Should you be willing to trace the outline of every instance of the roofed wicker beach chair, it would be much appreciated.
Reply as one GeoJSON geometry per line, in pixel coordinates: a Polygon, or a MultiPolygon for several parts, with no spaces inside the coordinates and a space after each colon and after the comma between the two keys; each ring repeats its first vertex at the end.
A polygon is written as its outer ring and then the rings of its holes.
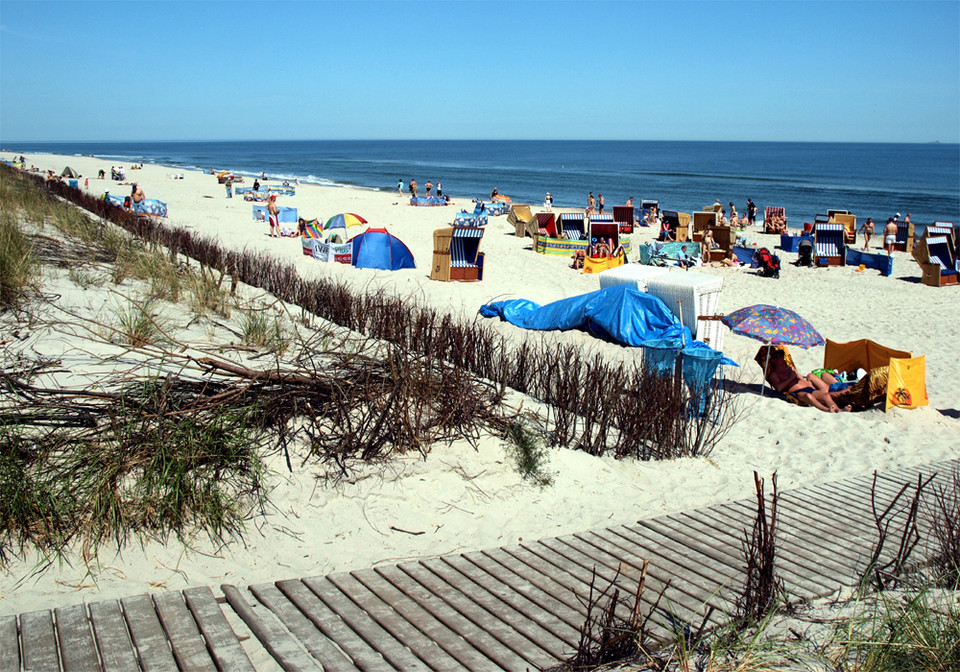
{"type": "Polygon", "coordinates": [[[914,246],[915,226],[912,222],[896,221],[897,231],[894,246],[894,250],[906,252],[912,252],[914,246]]]}
{"type": "Polygon", "coordinates": [[[692,239],[695,241],[701,241],[703,237],[704,232],[709,228],[717,227],[719,223],[719,214],[712,211],[693,212],[693,224],[692,239]]]}
{"type": "Polygon", "coordinates": [[[529,205],[523,204],[515,204],[511,207],[507,217],[508,224],[513,224],[515,228],[515,236],[519,237],[523,237],[527,235],[536,236],[535,230],[532,232],[528,229],[527,224],[535,220],[529,205]]]}
{"type": "Polygon", "coordinates": [[[849,213],[840,213],[838,212],[832,215],[831,222],[843,225],[844,229],[844,244],[851,245],[856,242],[857,227],[856,224],[856,215],[849,213]]]}
{"type": "Polygon", "coordinates": [[[621,233],[632,233],[634,229],[635,215],[635,208],[632,206],[613,206],[613,220],[618,223],[621,233]]]}
{"type": "Polygon", "coordinates": [[[561,213],[559,216],[559,232],[561,236],[570,240],[583,240],[587,238],[587,224],[583,213],[561,213]]]}
{"type": "Polygon", "coordinates": [[[786,226],[786,221],[785,210],[783,207],[771,206],[764,206],[764,226],[763,233],[768,234],[777,234],[782,233],[786,226]],[[774,222],[775,218],[783,221],[783,227],[778,227],[774,222]]]}
{"type": "Polygon", "coordinates": [[[709,258],[702,261],[706,262],[723,261],[728,255],[732,248],[731,231],[730,227],[722,226],[716,226],[710,228],[715,246],[709,252],[709,258]]]}
{"type": "Polygon", "coordinates": [[[484,254],[478,251],[485,230],[480,227],[449,227],[434,231],[434,243],[433,262],[430,279],[441,281],[481,281],[483,277],[484,254]]]}
{"type": "Polygon", "coordinates": [[[815,257],[814,262],[816,266],[844,266],[845,247],[844,242],[845,230],[842,224],[827,223],[825,224],[815,224],[814,229],[814,237],[815,257]]]}
{"type": "Polygon", "coordinates": [[[910,252],[919,265],[922,273],[921,282],[926,285],[937,287],[960,284],[958,280],[958,262],[950,238],[944,235],[929,235],[927,231],[916,246],[910,252]]]}
{"type": "Polygon", "coordinates": [[[551,238],[555,238],[559,237],[557,231],[554,213],[536,213],[536,221],[537,235],[544,236],[551,238]]]}

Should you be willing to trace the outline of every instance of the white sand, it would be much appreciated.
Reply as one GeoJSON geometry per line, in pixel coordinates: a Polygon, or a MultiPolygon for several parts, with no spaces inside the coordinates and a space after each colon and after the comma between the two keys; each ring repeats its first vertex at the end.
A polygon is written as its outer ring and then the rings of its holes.
{"type": "MultiPolygon", "coordinates": [[[[385,468],[368,469],[336,487],[317,480],[317,468],[305,468],[290,476],[278,461],[273,501],[278,510],[251,523],[245,543],[212,553],[205,541],[188,551],[177,543],[132,545],[115,557],[109,549],[101,550],[99,571],[88,572],[79,560],[28,577],[38,558],[14,562],[0,578],[0,613],[13,613],[89,600],[197,585],[228,583],[240,585],[347,570],[411,558],[517,543],[752,496],[752,470],[766,476],[777,470],[781,489],[960,456],[960,365],[957,348],[960,288],[932,288],[919,284],[919,269],[908,254],[897,254],[892,278],[851,268],[799,269],[786,262],[779,282],[736,269],[701,269],[726,280],[718,310],[725,313],[760,302],[789,307],[807,318],[826,338],[843,341],[867,337],[891,347],[925,355],[930,405],[916,410],[829,415],[751,393],[743,394],[744,416],[708,459],[647,463],[594,457],[562,448],[550,452],[554,485],[541,489],[521,479],[500,441],[485,438],[477,449],[464,445],[435,445],[426,460],[404,456],[385,468]]],[[[598,289],[598,278],[569,270],[569,259],[533,254],[530,241],[515,238],[504,217],[491,218],[480,249],[487,254],[483,283],[444,283],[429,281],[433,230],[451,223],[456,211],[474,206],[467,198],[447,207],[414,208],[401,195],[354,189],[299,185],[296,197],[279,199],[279,205],[298,207],[300,216],[323,219],[340,212],[355,212],[400,237],[412,251],[420,268],[390,273],[322,263],[302,256],[299,239],[270,239],[264,224],[253,221],[251,204],[236,196],[230,201],[214,176],[148,164],[126,176],[139,182],[148,197],[167,202],[170,222],[219,238],[223,245],[256,250],[296,264],[299,272],[341,278],[371,291],[392,290],[471,319],[485,301],[522,297],[544,303],[598,289]],[[166,175],[183,173],[185,180],[170,180],[166,175]]],[[[727,372],[747,383],[759,383],[761,371],[752,361],[758,342],[727,333],[723,350],[744,368],[727,372]]],[[[68,164],[88,177],[111,163],[90,158],[27,154],[27,164],[59,172],[68,164]]],[[[579,332],[546,337],[600,349],[609,357],[636,358],[641,352],[602,344],[579,332]]],[[[792,350],[799,369],[806,371],[822,364],[823,349],[792,350]]],[[[126,195],[131,187],[90,178],[90,192],[126,195]]],[[[517,338],[536,336],[491,320],[491,326],[517,338]]],[[[776,238],[752,233],[750,241],[773,249],[776,238]]],[[[634,246],[651,238],[654,232],[643,229],[632,235],[634,246]]]]}

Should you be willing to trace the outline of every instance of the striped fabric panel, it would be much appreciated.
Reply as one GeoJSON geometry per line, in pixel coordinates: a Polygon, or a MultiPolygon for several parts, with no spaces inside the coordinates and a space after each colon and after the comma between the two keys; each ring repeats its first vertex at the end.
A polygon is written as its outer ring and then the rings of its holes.
{"type": "Polygon", "coordinates": [[[816,252],[817,256],[826,257],[835,257],[840,256],[839,247],[836,243],[830,242],[816,244],[816,252]]]}
{"type": "Polygon", "coordinates": [[[845,229],[843,224],[825,223],[817,224],[815,228],[815,232],[834,232],[834,231],[842,233],[845,229]]]}
{"type": "Polygon", "coordinates": [[[598,222],[605,222],[612,223],[614,222],[612,214],[596,214],[590,217],[590,221],[595,223],[598,222]]]}
{"type": "Polygon", "coordinates": [[[479,243],[478,239],[482,238],[484,231],[479,228],[456,228],[453,232],[450,251],[451,255],[451,267],[471,267],[475,265],[471,260],[475,258],[479,243]]]}
{"type": "Polygon", "coordinates": [[[564,227],[563,232],[569,240],[580,240],[584,239],[583,231],[579,228],[570,226],[572,227],[564,227]]]}
{"type": "Polygon", "coordinates": [[[930,261],[938,264],[942,271],[953,270],[952,260],[950,258],[950,252],[946,236],[929,237],[926,242],[930,261]]]}
{"type": "Polygon", "coordinates": [[[829,222],[829,216],[824,214],[815,214],[814,225],[820,225],[825,224],[829,222]]]}
{"type": "Polygon", "coordinates": [[[784,207],[765,206],[765,218],[769,219],[774,216],[780,217],[784,216],[784,207]]]}

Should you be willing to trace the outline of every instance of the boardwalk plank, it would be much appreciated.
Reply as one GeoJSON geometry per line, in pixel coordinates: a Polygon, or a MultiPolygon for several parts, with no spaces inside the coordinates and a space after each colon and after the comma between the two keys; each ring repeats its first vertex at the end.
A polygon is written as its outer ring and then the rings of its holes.
{"type": "Polygon", "coordinates": [[[23,665],[25,670],[35,670],[39,672],[54,671],[59,670],[59,659],[52,613],[44,610],[25,613],[20,616],[20,631],[22,642],[23,665]]]}
{"type": "Polygon", "coordinates": [[[383,670],[394,669],[380,653],[371,647],[345,623],[339,615],[330,609],[300,580],[290,580],[275,583],[281,592],[320,630],[340,647],[350,658],[356,666],[363,670],[383,670]]]}
{"type": "Polygon", "coordinates": [[[0,672],[19,672],[20,668],[20,656],[19,631],[16,616],[8,616],[0,617],[0,672]]]}
{"type": "Polygon", "coordinates": [[[312,623],[274,584],[251,585],[250,590],[259,601],[276,616],[287,629],[322,666],[326,672],[354,672],[358,669],[342,650],[312,623]]]}
{"type": "Polygon", "coordinates": [[[334,612],[374,650],[380,652],[397,670],[428,670],[426,664],[409,651],[404,643],[397,640],[375,620],[353,602],[327,577],[315,577],[302,580],[304,584],[334,612]]]}
{"type": "MultiPolygon", "coordinates": [[[[408,648],[432,670],[447,670],[459,667],[459,663],[439,646],[436,642],[418,629],[378,595],[372,592],[354,576],[359,572],[333,574],[327,577],[332,582],[360,608],[396,639],[408,648]]],[[[373,574],[373,570],[362,570],[362,573],[373,574]]]]}
{"type": "Polygon", "coordinates": [[[90,617],[104,670],[108,672],[115,670],[122,672],[140,669],[138,661],[122,613],[119,602],[112,600],[108,601],[89,603],[90,617]]]}
{"type": "Polygon", "coordinates": [[[396,588],[414,601],[425,611],[451,631],[455,633],[477,651],[488,657],[503,670],[523,670],[526,666],[525,661],[513,651],[502,645],[490,634],[484,631],[465,618],[448,604],[423,587],[398,567],[379,567],[375,570],[396,588]]]}
{"type": "Polygon", "coordinates": [[[207,646],[218,668],[225,672],[255,672],[254,667],[247,656],[235,633],[223,613],[220,606],[209,587],[186,588],[183,592],[188,607],[193,614],[197,624],[206,641],[207,646]]]}
{"type": "Polygon", "coordinates": [[[222,584],[221,589],[228,603],[285,672],[299,672],[322,671],[321,665],[307,654],[294,637],[284,628],[277,621],[267,610],[262,608],[260,613],[247,602],[241,591],[232,585],[222,584]]]}
{"type": "Polygon", "coordinates": [[[209,653],[195,620],[179,590],[170,592],[154,594],[153,599],[159,617],[172,648],[172,652],[180,668],[186,672],[215,672],[217,668],[209,653]]]}
{"type": "Polygon", "coordinates": [[[85,604],[76,604],[55,609],[57,634],[58,638],[62,665],[65,672],[88,672],[102,669],[85,604]]]}
{"type": "Polygon", "coordinates": [[[491,669],[492,661],[480,651],[475,648],[455,631],[449,628],[410,596],[399,589],[375,569],[353,572],[354,578],[385,603],[389,605],[426,636],[432,639],[440,648],[457,661],[458,666],[477,672],[491,669]]]}
{"type": "Polygon", "coordinates": [[[149,595],[145,594],[121,599],[124,615],[135,647],[138,653],[142,668],[148,672],[177,672],[178,668],[172,653],[169,642],[160,623],[154,604],[149,595]]]}
{"type": "Polygon", "coordinates": [[[474,598],[492,613],[501,614],[528,636],[535,639],[541,647],[557,656],[568,651],[570,646],[577,643],[579,635],[578,631],[513,590],[483,572],[460,556],[446,556],[433,560],[425,560],[423,564],[452,584],[458,581],[470,583],[463,584],[474,598]]]}
{"type": "MultiPolygon", "coordinates": [[[[479,607],[463,589],[468,583],[457,574],[453,574],[461,585],[447,583],[437,573],[430,571],[422,562],[401,564],[399,568],[410,577],[486,634],[495,637],[498,641],[535,668],[543,667],[550,663],[556,662],[555,657],[506,621],[497,613],[479,607]]],[[[505,611],[504,606],[499,602],[497,611],[505,611]]]]}

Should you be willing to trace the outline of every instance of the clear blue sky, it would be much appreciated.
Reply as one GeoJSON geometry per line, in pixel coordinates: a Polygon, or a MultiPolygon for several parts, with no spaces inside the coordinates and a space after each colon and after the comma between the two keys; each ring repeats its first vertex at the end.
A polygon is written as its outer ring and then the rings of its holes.
{"type": "Polygon", "coordinates": [[[960,142],[960,2],[450,2],[27,2],[0,0],[0,141],[73,141],[292,139],[604,139],[960,142]]]}

